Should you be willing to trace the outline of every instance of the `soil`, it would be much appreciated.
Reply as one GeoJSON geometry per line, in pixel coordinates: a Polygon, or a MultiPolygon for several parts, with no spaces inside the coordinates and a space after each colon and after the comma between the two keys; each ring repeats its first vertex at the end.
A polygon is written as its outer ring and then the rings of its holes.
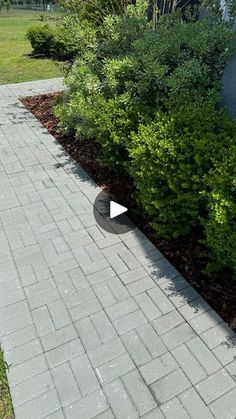
{"type": "Polygon", "coordinates": [[[207,264],[207,251],[201,242],[203,235],[202,231],[198,229],[194,230],[188,235],[175,240],[167,241],[169,240],[158,239],[150,224],[150,220],[144,217],[139,212],[134,197],[135,187],[131,179],[101,165],[97,158],[99,153],[99,144],[94,140],[80,140],[67,136],[60,132],[58,125],[58,121],[53,112],[54,99],[61,93],[44,95],[24,98],[22,102],[37,118],[59,142],[72,157],[76,161],[81,165],[100,187],[104,190],[115,200],[129,208],[130,217],[135,223],[165,256],[176,268],[207,301],[222,317],[235,332],[236,330],[236,281],[232,276],[232,272],[226,270],[216,273],[202,273],[207,264]]]}

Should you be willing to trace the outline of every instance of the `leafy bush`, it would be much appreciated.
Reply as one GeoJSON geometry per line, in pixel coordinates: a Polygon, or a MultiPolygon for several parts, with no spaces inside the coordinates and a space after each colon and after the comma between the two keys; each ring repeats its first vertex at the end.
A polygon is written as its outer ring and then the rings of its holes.
{"type": "Polygon", "coordinates": [[[90,25],[85,22],[81,25],[77,17],[73,15],[67,15],[63,20],[57,27],[55,33],[53,42],[51,48],[51,56],[59,60],[72,60],[78,55],[82,55],[86,52],[87,44],[89,42],[93,43],[94,37],[94,31],[90,25]]]}
{"type": "Polygon", "coordinates": [[[77,15],[83,20],[88,20],[92,21],[95,26],[102,24],[103,20],[107,15],[112,14],[122,14],[129,3],[134,3],[136,0],[90,0],[86,1],[82,0],[61,0],[60,2],[64,9],[69,12],[77,15]]]}
{"type": "Polygon", "coordinates": [[[77,17],[73,15],[68,15],[56,26],[51,26],[47,25],[41,26],[34,26],[30,28],[27,33],[27,37],[31,43],[34,55],[44,55],[47,57],[51,57],[55,59],[64,61],[69,60],[73,60],[77,55],[86,53],[87,42],[93,42],[94,36],[94,31],[89,24],[84,23],[82,27],[77,17]]]}
{"type": "Polygon", "coordinates": [[[43,55],[47,57],[51,56],[51,48],[54,38],[54,32],[52,28],[48,25],[39,25],[37,26],[33,26],[28,29],[27,34],[27,38],[30,42],[33,50],[33,54],[36,55],[43,55]]]}
{"type": "Polygon", "coordinates": [[[203,103],[183,106],[174,113],[157,113],[154,122],[148,125],[141,125],[137,134],[133,134],[130,149],[131,162],[129,167],[136,184],[138,200],[143,208],[151,217],[154,226],[159,235],[166,237],[175,237],[189,232],[191,227],[198,224],[201,216],[205,216],[207,199],[205,192],[209,172],[215,163],[222,160],[227,149],[235,140],[236,130],[235,124],[222,112],[214,111],[214,100],[203,103]]]}
{"type": "Polygon", "coordinates": [[[206,221],[204,222],[206,235],[205,243],[211,250],[212,261],[209,265],[209,269],[214,270],[230,267],[236,273],[236,249],[235,245],[236,241],[236,139],[233,147],[230,147],[224,157],[223,162],[218,165],[210,174],[208,181],[210,191],[208,194],[208,208],[209,214],[206,221]]]}
{"type": "MultiPolygon", "coordinates": [[[[129,6],[124,14],[106,16],[98,29],[94,28],[93,37],[84,31],[84,47],[71,69],[66,79],[68,90],[64,101],[55,108],[62,127],[65,131],[74,132],[78,137],[95,138],[101,143],[101,159],[105,164],[127,172],[132,176],[137,187],[137,199],[141,207],[150,217],[159,236],[174,237],[188,233],[192,226],[205,223],[207,243],[219,265],[221,256],[214,246],[213,230],[216,226],[215,215],[213,210],[214,192],[213,184],[210,180],[213,172],[222,165],[229,148],[234,146],[236,139],[235,123],[223,112],[218,109],[221,76],[227,59],[234,44],[234,34],[229,25],[223,21],[207,18],[202,20],[184,19],[176,13],[160,21],[156,32],[154,32],[144,13],[143,0],[138,0],[136,6],[129,6]]],[[[228,251],[225,265],[233,264],[232,253],[228,251]]],[[[226,221],[227,229],[232,230],[231,214],[226,221]]],[[[231,238],[228,243],[231,247],[231,238]]]]}

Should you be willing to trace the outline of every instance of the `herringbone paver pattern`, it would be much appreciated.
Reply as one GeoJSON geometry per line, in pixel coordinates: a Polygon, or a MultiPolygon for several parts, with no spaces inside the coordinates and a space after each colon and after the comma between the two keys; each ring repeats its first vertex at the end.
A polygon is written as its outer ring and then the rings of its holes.
{"type": "Polygon", "coordinates": [[[62,90],[62,80],[55,80],[0,86],[0,341],[10,368],[8,374],[11,393],[17,419],[61,418],[76,419],[99,418],[131,419],[135,418],[158,419],[207,418],[232,419],[236,417],[236,337],[223,321],[138,229],[123,235],[111,235],[101,230],[93,218],[93,202],[100,190],[84,171],[71,159],[57,142],[25,108],[17,97],[62,90]]]}

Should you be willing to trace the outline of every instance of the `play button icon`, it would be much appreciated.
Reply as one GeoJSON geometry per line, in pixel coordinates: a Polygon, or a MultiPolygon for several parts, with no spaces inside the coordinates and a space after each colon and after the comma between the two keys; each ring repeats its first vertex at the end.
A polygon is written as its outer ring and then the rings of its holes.
{"type": "Polygon", "coordinates": [[[126,207],[112,200],[108,195],[101,191],[96,198],[94,204],[93,211],[94,217],[98,225],[104,230],[110,233],[117,234],[122,234],[130,231],[136,227],[127,216],[126,213],[129,210],[126,207]]]}
{"type": "Polygon", "coordinates": [[[110,218],[112,219],[128,211],[129,210],[125,207],[113,201],[110,201],[110,218]]]}

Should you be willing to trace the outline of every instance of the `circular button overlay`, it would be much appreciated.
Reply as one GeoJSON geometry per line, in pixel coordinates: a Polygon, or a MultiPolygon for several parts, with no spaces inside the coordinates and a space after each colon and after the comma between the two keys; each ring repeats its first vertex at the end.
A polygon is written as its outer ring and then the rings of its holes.
{"type": "Polygon", "coordinates": [[[128,232],[134,229],[135,225],[131,221],[126,214],[128,209],[115,202],[107,195],[103,192],[100,192],[96,198],[94,203],[93,210],[94,216],[96,221],[101,228],[106,231],[113,234],[123,234],[128,232]]]}

